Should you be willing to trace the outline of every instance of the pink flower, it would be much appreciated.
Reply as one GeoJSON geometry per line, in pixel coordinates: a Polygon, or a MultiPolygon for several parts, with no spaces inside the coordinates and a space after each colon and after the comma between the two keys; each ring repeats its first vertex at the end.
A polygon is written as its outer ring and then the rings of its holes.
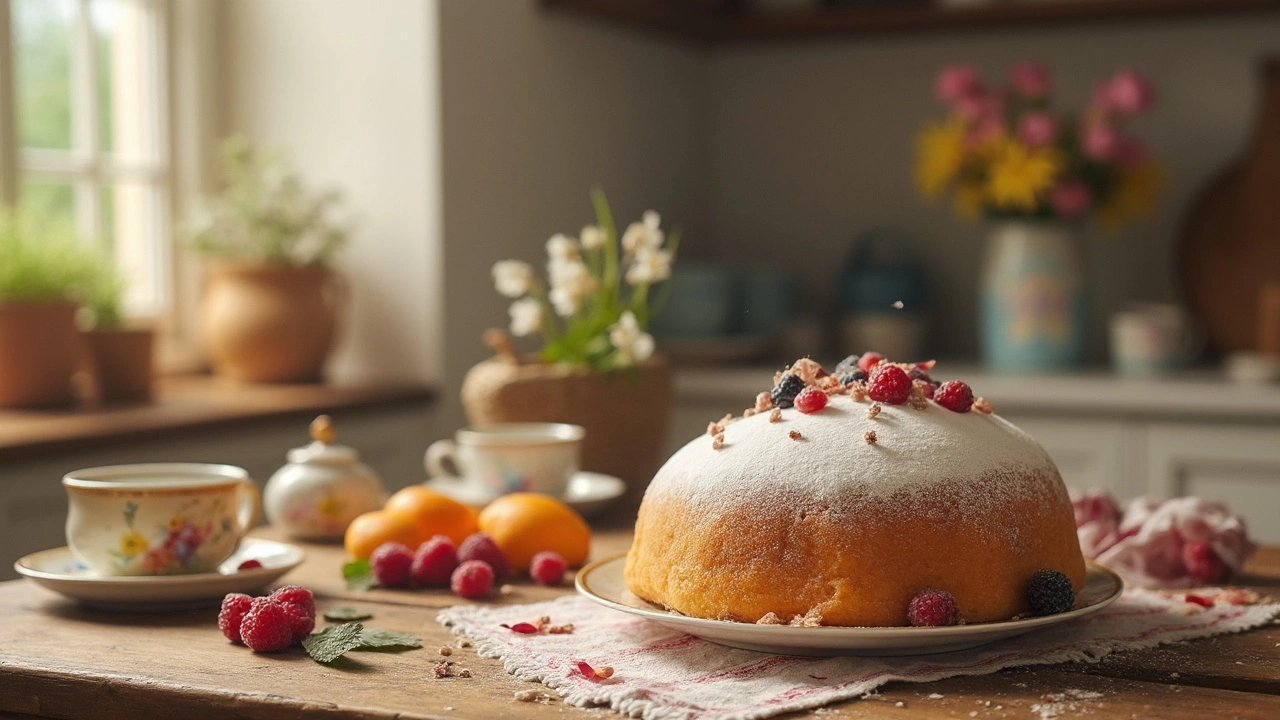
{"type": "MultiPolygon", "coordinates": [[[[1073,218],[1079,216],[1089,209],[1093,200],[1092,192],[1089,187],[1079,180],[1068,180],[1057,185],[1050,193],[1050,203],[1056,213],[1065,218],[1073,218]]],[[[1080,523],[1080,510],[1077,508],[1077,523],[1080,523]]]]}
{"type": "Polygon", "coordinates": [[[1015,90],[1025,96],[1032,98],[1038,98],[1046,96],[1050,89],[1050,81],[1048,71],[1043,65],[1029,61],[1022,61],[1015,65],[1010,72],[1010,82],[1015,90]]]}
{"type": "Polygon", "coordinates": [[[1081,143],[1086,154],[1090,157],[1103,162],[1112,162],[1118,158],[1121,148],[1122,141],[1120,135],[1108,124],[1104,122],[1091,122],[1086,125],[1083,130],[1081,143]]]}
{"type": "Polygon", "coordinates": [[[987,142],[999,136],[1006,131],[1002,117],[998,114],[987,114],[976,121],[974,125],[970,128],[965,137],[965,146],[969,149],[975,149],[987,142]]]}
{"type": "Polygon", "coordinates": [[[1136,138],[1126,136],[1119,139],[1119,146],[1116,153],[1116,159],[1119,164],[1128,167],[1132,167],[1140,164],[1146,160],[1148,154],[1146,146],[1142,142],[1136,138]]]}
{"type": "Polygon", "coordinates": [[[1057,122],[1051,114],[1044,112],[1031,112],[1023,116],[1019,124],[1018,133],[1021,140],[1028,145],[1034,148],[1042,147],[1053,143],[1057,135],[1057,122]]]}
{"type": "Polygon", "coordinates": [[[1133,71],[1125,69],[1118,72],[1109,82],[1106,86],[1106,103],[1108,108],[1123,116],[1132,116],[1147,110],[1154,103],[1154,92],[1149,82],[1133,71]]]}
{"type": "Polygon", "coordinates": [[[981,92],[982,86],[977,70],[971,65],[965,64],[959,64],[946,67],[939,74],[935,82],[935,90],[937,98],[946,105],[955,105],[963,99],[981,92]]]}

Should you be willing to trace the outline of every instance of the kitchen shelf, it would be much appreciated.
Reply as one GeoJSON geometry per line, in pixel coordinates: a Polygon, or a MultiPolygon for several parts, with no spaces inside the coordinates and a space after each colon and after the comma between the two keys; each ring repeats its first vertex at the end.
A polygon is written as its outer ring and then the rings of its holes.
{"type": "Polygon", "coordinates": [[[1242,13],[1280,11],[1280,0],[1025,0],[987,3],[971,6],[944,6],[929,4],[905,4],[855,7],[815,7],[811,9],[764,10],[736,9],[735,3],[712,0],[542,0],[544,7],[710,44],[756,43],[813,39],[855,35],[972,30],[1018,27],[1062,27],[1074,24],[1134,22],[1174,18],[1210,18],[1242,13]]]}

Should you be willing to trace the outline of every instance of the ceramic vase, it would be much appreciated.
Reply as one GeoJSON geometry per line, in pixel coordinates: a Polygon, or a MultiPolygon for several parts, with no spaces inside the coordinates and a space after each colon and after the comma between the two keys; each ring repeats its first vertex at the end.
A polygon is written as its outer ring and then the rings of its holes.
{"type": "Polygon", "coordinates": [[[154,341],[154,332],[149,329],[120,329],[116,330],[92,330],[84,334],[99,399],[105,403],[146,402],[152,398],[154,341]]]}
{"type": "Polygon", "coordinates": [[[511,422],[559,422],[582,426],[587,431],[582,443],[581,469],[621,477],[627,484],[627,499],[635,505],[665,457],[664,449],[672,401],[672,377],[670,367],[662,358],[654,357],[630,371],[599,373],[588,369],[536,362],[518,362],[508,358],[493,358],[474,366],[467,374],[462,387],[462,399],[469,423],[475,426],[511,422]]]}
{"type": "Polygon", "coordinates": [[[326,268],[317,266],[258,265],[231,263],[215,263],[209,267],[201,310],[201,334],[208,359],[215,373],[235,380],[251,382],[315,382],[322,379],[324,365],[333,344],[341,287],[336,275],[326,268]]]}
{"type": "Polygon", "coordinates": [[[78,368],[81,356],[80,334],[75,323],[77,305],[70,302],[50,302],[46,303],[0,303],[0,407],[19,408],[69,405],[73,400],[72,377],[78,368]]]}
{"type": "Polygon", "coordinates": [[[983,359],[990,368],[999,372],[1027,374],[1057,371],[1079,366],[1085,355],[1088,317],[1084,267],[1081,255],[1079,232],[1074,226],[1052,221],[1011,220],[992,223],[988,228],[986,255],[980,286],[980,328],[983,359]]]}

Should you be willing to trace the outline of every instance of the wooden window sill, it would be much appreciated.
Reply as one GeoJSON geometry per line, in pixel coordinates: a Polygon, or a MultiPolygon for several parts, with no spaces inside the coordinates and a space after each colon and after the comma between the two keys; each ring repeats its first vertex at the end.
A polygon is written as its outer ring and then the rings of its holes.
{"type": "Polygon", "coordinates": [[[202,375],[186,375],[158,379],[155,400],[151,403],[84,409],[26,410],[0,409],[0,462],[46,455],[68,450],[80,450],[140,439],[151,440],[209,429],[234,427],[259,421],[285,419],[305,421],[315,414],[428,404],[434,397],[434,391],[424,385],[408,383],[355,386],[338,386],[322,384],[256,385],[234,383],[202,375]]]}

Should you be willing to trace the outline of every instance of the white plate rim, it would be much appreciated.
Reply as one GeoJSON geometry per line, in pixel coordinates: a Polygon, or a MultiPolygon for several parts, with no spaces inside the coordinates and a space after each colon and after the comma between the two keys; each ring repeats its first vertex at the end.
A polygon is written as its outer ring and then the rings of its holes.
{"type": "Polygon", "coordinates": [[[306,558],[305,550],[295,545],[261,538],[244,538],[242,545],[250,544],[288,548],[295,556],[283,565],[249,569],[234,574],[217,572],[152,576],[127,576],[77,575],[44,571],[29,565],[32,561],[42,556],[51,556],[59,553],[74,557],[69,547],[65,546],[43,550],[25,555],[14,562],[15,571],[34,580],[46,580],[55,582],[93,584],[132,584],[149,586],[182,585],[232,577],[242,578],[246,581],[257,576],[280,575],[299,566],[306,558]]]}
{"type": "MultiPolygon", "coordinates": [[[[1110,569],[1090,561],[1086,561],[1087,569],[1102,575],[1115,584],[1115,590],[1109,595],[1090,605],[1053,615],[1002,621],[938,627],[834,627],[796,628],[786,625],[760,625],[693,617],[662,609],[644,600],[652,608],[639,608],[615,601],[596,592],[590,586],[591,575],[610,565],[625,559],[627,553],[623,551],[592,562],[580,569],[575,579],[575,587],[580,594],[607,607],[658,622],[722,632],[735,626],[751,627],[753,633],[772,633],[785,636],[801,630],[809,637],[830,637],[834,644],[827,646],[833,650],[845,646],[837,641],[858,639],[873,640],[913,637],[922,639],[935,638],[940,642],[947,640],[959,640],[969,636],[980,636],[995,632],[1021,633],[1042,627],[1062,623],[1097,612],[1107,607],[1121,596],[1125,585],[1120,576],[1110,569]]],[[[779,645],[787,644],[780,639],[779,645]]]]}

